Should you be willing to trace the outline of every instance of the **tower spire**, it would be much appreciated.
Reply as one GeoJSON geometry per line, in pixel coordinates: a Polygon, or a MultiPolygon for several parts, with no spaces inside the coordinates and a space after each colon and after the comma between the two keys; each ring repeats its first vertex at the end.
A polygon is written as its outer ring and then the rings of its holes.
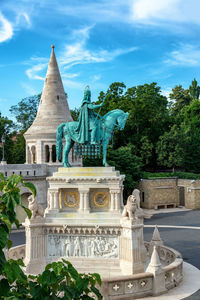
{"type": "MultiPolygon", "coordinates": [[[[62,123],[68,122],[73,120],[71,116],[64,89],[59,70],[56,58],[54,51],[55,46],[53,44],[51,47],[52,49],[48,67],[44,84],[43,90],[40,101],[36,117],[33,123],[24,135],[27,144],[29,140],[37,140],[38,145],[38,138],[43,145],[45,140],[50,139],[55,143],[56,137],[56,131],[58,126],[62,123]]],[[[43,158],[39,159],[39,151],[35,162],[39,163],[43,162],[43,158]]]]}

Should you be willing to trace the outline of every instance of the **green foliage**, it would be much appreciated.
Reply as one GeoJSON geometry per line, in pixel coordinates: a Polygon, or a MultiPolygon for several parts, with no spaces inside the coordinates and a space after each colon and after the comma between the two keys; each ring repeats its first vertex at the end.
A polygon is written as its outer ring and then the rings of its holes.
{"type": "Polygon", "coordinates": [[[172,101],[170,104],[170,113],[175,117],[179,116],[180,113],[185,106],[190,104],[192,100],[192,98],[190,94],[188,89],[185,89],[181,86],[183,85],[177,85],[179,86],[175,86],[172,90],[172,93],[170,93],[169,97],[172,101]]]}
{"type": "Polygon", "coordinates": [[[25,131],[30,127],[34,120],[36,116],[39,103],[40,102],[41,94],[37,95],[36,95],[22,99],[17,105],[11,106],[10,111],[15,117],[17,122],[18,128],[23,131],[25,131]]]}
{"type": "Polygon", "coordinates": [[[189,88],[189,92],[191,97],[192,97],[193,101],[195,99],[199,99],[200,91],[200,85],[199,87],[197,81],[194,77],[194,79],[191,84],[189,88]]]}
{"type": "Polygon", "coordinates": [[[18,226],[19,223],[16,217],[15,209],[18,204],[27,212],[29,219],[31,216],[31,211],[21,205],[20,186],[23,186],[29,189],[35,198],[36,192],[35,186],[31,183],[23,182],[22,176],[12,175],[5,179],[2,173],[0,173],[0,190],[1,194],[0,199],[0,299],[30,299],[39,300],[66,299],[73,300],[85,299],[92,300],[95,294],[98,299],[102,299],[99,290],[94,286],[101,285],[101,277],[97,274],[79,274],[69,261],[63,260],[58,262],[54,262],[46,266],[45,270],[43,273],[36,276],[31,275],[27,276],[23,271],[24,264],[21,259],[15,260],[12,259],[6,260],[5,255],[3,250],[7,244],[8,250],[12,244],[8,239],[12,224],[14,223],[18,226]]]}
{"type": "Polygon", "coordinates": [[[74,121],[77,121],[78,119],[79,113],[79,109],[75,108],[76,109],[70,110],[70,112],[72,117],[74,121]]]}
{"type": "Polygon", "coordinates": [[[169,132],[165,132],[163,136],[160,137],[158,142],[157,145],[156,151],[158,156],[158,163],[162,166],[166,166],[172,168],[179,167],[183,167],[184,165],[184,153],[185,149],[184,134],[183,130],[174,125],[169,132]]]}
{"type": "Polygon", "coordinates": [[[106,93],[101,92],[99,98],[99,103],[105,101],[101,111],[102,115],[111,110],[118,108],[130,113],[129,114],[124,131],[117,131],[114,136],[114,149],[130,144],[134,145],[137,150],[136,155],[141,158],[145,165],[151,165],[156,163],[155,151],[156,143],[160,135],[162,135],[168,127],[169,119],[167,107],[167,98],[160,94],[160,88],[154,83],[136,86],[127,89],[124,83],[116,82],[111,84],[106,93]]]}
{"type": "Polygon", "coordinates": [[[200,174],[198,174],[187,172],[179,172],[175,171],[177,172],[153,172],[155,173],[147,172],[142,172],[141,174],[141,178],[144,179],[162,178],[171,177],[171,178],[174,177],[182,179],[190,179],[199,180],[200,178],[200,174]]]}
{"type": "Polygon", "coordinates": [[[125,174],[126,175],[124,183],[124,198],[126,199],[128,195],[130,195],[135,187],[140,177],[141,167],[142,169],[142,163],[141,158],[140,158],[134,153],[136,152],[134,147],[130,144],[129,145],[120,147],[121,148],[115,149],[115,150],[110,147],[108,150],[108,162],[111,166],[115,166],[116,170],[119,170],[121,174],[125,174]]]}
{"type": "Polygon", "coordinates": [[[23,135],[23,131],[21,132],[19,132],[16,136],[16,141],[12,142],[11,153],[9,157],[9,161],[7,162],[14,164],[21,164],[25,163],[25,140],[23,135]]]}

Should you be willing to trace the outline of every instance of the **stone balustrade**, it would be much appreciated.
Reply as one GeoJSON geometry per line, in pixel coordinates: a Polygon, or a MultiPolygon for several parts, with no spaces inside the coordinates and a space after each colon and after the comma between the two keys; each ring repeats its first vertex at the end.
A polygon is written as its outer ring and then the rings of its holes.
{"type": "Polygon", "coordinates": [[[48,175],[47,165],[46,167],[46,165],[28,164],[9,164],[5,165],[0,165],[0,171],[5,177],[9,176],[13,174],[19,175],[25,177],[31,177],[40,176],[44,177],[48,175]]]}
{"type": "Polygon", "coordinates": [[[132,299],[133,295],[134,295],[134,299],[142,297],[144,297],[152,295],[153,283],[153,274],[149,273],[139,273],[139,274],[127,276],[123,276],[117,277],[113,280],[114,279],[103,279],[101,288],[100,289],[104,300],[125,299],[132,299]]]}
{"type": "MultiPolygon", "coordinates": [[[[100,288],[104,300],[127,299],[134,299],[151,296],[153,295],[153,286],[154,278],[153,274],[148,272],[144,272],[133,275],[128,275],[111,278],[102,278],[102,285],[100,288]]],[[[162,265],[164,265],[163,269],[165,274],[165,283],[166,291],[171,289],[177,286],[181,282],[183,278],[183,274],[182,267],[183,261],[180,253],[173,249],[165,246],[158,246],[157,249],[162,265]]],[[[23,259],[25,256],[25,245],[19,245],[21,246],[14,247],[9,250],[9,258],[19,259],[19,258],[23,259]]],[[[54,226],[50,226],[43,230],[48,230],[49,233],[55,232],[59,233],[69,232],[74,233],[75,227],[73,228],[69,226],[65,227],[61,226],[57,228],[54,226]]],[[[88,227],[87,230],[92,230],[91,234],[92,233],[97,233],[101,234],[101,228],[93,228],[88,227]]],[[[145,246],[148,252],[150,252],[151,246],[149,242],[145,242],[145,246]]],[[[112,228],[106,228],[110,231],[114,230],[119,230],[112,228]]],[[[80,225],[79,231],[82,233],[83,227],[82,229],[80,225]]],[[[120,233],[116,231],[116,234],[120,234],[120,233]]]]}

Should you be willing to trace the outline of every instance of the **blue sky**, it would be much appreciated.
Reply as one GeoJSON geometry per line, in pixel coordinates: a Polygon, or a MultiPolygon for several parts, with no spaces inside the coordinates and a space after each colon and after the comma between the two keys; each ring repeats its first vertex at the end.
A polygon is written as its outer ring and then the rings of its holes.
{"type": "Polygon", "coordinates": [[[117,81],[122,81],[129,87],[141,84],[155,82],[161,87],[163,94],[167,95],[175,85],[180,84],[187,88],[194,77],[200,82],[200,1],[196,0],[103,0],[99,1],[91,0],[0,0],[0,110],[4,116],[9,115],[10,106],[18,103],[22,98],[40,93],[43,87],[43,83],[51,51],[51,45],[55,44],[55,51],[65,89],[68,94],[68,100],[70,108],[79,107],[83,94],[84,87],[89,84],[91,88],[93,101],[96,101],[100,91],[106,91],[111,83],[117,81]]]}

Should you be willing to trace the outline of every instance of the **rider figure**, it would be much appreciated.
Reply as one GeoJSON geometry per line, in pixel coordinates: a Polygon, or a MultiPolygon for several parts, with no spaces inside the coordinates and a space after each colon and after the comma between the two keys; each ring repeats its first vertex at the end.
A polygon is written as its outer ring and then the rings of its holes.
{"type": "Polygon", "coordinates": [[[103,103],[96,105],[91,103],[91,92],[88,85],[86,87],[84,92],[84,96],[81,107],[78,120],[78,126],[76,130],[77,133],[78,131],[79,139],[79,143],[86,143],[90,142],[91,144],[95,144],[99,143],[100,139],[100,123],[98,117],[100,117],[96,112],[95,114],[94,109],[101,107],[103,103]]]}

